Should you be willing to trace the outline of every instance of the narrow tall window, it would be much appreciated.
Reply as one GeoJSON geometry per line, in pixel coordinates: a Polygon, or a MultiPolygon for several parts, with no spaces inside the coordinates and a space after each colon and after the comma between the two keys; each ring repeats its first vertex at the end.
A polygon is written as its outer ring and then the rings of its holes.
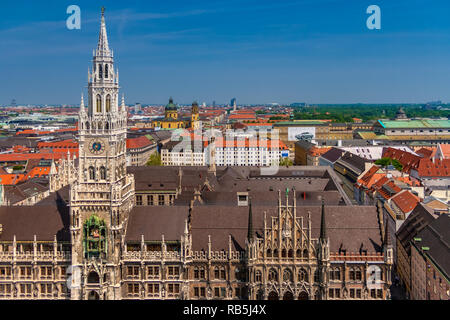
{"type": "Polygon", "coordinates": [[[100,169],[100,175],[102,180],[106,180],[106,168],[102,166],[100,169]]]}
{"type": "Polygon", "coordinates": [[[109,95],[107,95],[106,100],[106,112],[110,112],[111,108],[111,96],[109,95]]]}
{"type": "Polygon", "coordinates": [[[91,180],[95,180],[95,171],[94,167],[90,166],[92,167],[89,167],[89,177],[91,180]]]}
{"type": "Polygon", "coordinates": [[[107,80],[108,76],[108,64],[106,64],[105,67],[105,77],[107,80]]]}
{"type": "Polygon", "coordinates": [[[97,95],[97,112],[102,112],[102,105],[101,96],[99,95],[97,95]]]}
{"type": "Polygon", "coordinates": [[[102,68],[101,64],[99,64],[99,78],[102,79],[103,75],[102,68]]]}

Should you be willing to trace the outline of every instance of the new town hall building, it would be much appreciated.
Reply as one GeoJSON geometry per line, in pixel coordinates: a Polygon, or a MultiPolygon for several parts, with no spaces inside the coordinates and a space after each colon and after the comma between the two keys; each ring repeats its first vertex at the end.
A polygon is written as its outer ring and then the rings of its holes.
{"type": "Polygon", "coordinates": [[[392,263],[392,244],[382,238],[382,213],[372,206],[352,206],[335,174],[329,168],[307,167],[280,168],[275,173],[256,167],[218,167],[214,165],[193,167],[126,167],[126,109],[123,99],[119,105],[119,85],[112,52],[109,48],[103,12],[99,40],[93,59],[93,69],[89,72],[88,107],[82,101],[79,114],[79,156],[52,170],[50,195],[33,206],[0,206],[0,299],[300,299],[389,299],[390,275],[392,263]]]}

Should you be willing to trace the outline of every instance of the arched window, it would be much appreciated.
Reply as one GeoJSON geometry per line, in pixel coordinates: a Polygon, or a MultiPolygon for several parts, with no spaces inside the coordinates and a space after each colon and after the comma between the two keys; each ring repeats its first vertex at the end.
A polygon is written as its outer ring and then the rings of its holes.
{"type": "Polygon", "coordinates": [[[105,127],[106,131],[107,130],[110,128],[109,123],[110,122],[106,122],[105,127]]]}
{"type": "Polygon", "coordinates": [[[97,104],[96,102],[97,108],[97,112],[102,112],[102,103],[101,96],[99,95],[97,95],[97,104]]]}
{"type": "Polygon", "coordinates": [[[268,279],[270,281],[278,281],[278,275],[276,270],[272,268],[272,269],[269,270],[268,279]]]}
{"type": "Polygon", "coordinates": [[[100,177],[102,180],[106,180],[106,168],[102,166],[100,169],[100,177]]]}
{"type": "Polygon", "coordinates": [[[334,280],[339,280],[341,279],[340,270],[341,269],[337,268],[334,270],[334,280]]]}
{"type": "Polygon", "coordinates": [[[103,76],[102,70],[102,66],[103,65],[99,64],[99,78],[101,79],[103,76]]]}
{"type": "Polygon", "coordinates": [[[85,127],[88,131],[90,128],[90,126],[88,120],[85,125],[85,127]]]}
{"type": "Polygon", "coordinates": [[[272,253],[271,249],[267,249],[267,257],[272,257],[272,253]]]}
{"type": "Polygon", "coordinates": [[[89,177],[91,180],[95,180],[95,171],[94,167],[90,166],[92,167],[89,167],[89,177]]]}
{"type": "Polygon", "coordinates": [[[293,280],[292,273],[289,269],[285,269],[283,273],[283,281],[286,282],[292,282],[293,280]]]}
{"type": "Polygon", "coordinates": [[[308,275],[305,269],[301,268],[303,269],[300,269],[298,276],[298,281],[301,282],[301,281],[308,282],[308,275]]]}
{"type": "Polygon", "coordinates": [[[276,248],[273,252],[273,256],[278,258],[278,251],[276,248]]]}
{"type": "Polygon", "coordinates": [[[215,279],[219,279],[220,275],[219,267],[215,267],[214,269],[214,273],[215,279]]]}
{"type": "Polygon", "coordinates": [[[255,273],[255,282],[261,282],[262,280],[262,275],[261,271],[257,270],[255,273]]]}
{"type": "Polygon", "coordinates": [[[111,96],[109,95],[107,95],[106,100],[106,112],[110,112],[111,110],[111,96]]]}
{"type": "Polygon", "coordinates": [[[303,251],[303,256],[304,258],[308,258],[308,251],[309,250],[305,249],[303,251]]]}
{"type": "Polygon", "coordinates": [[[105,77],[107,80],[108,76],[108,64],[106,64],[105,67],[105,77]]]}
{"type": "Polygon", "coordinates": [[[289,249],[288,253],[288,257],[291,258],[293,257],[293,250],[291,249],[289,249]]]}
{"type": "Polygon", "coordinates": [[[286,251],[286,249],[282,249],[282,257],[285,258],[287,254],[286,251]]]}
{"type": "Polygon", "coordinates": [[[356,280],[362,280],[362,273],[360,269],[358,268],[356,268],[356,270],[355,274],[356,280]]]}
{"type": "Polygon", "coordinates": [[[299,249],[297,249],[296,253],[296,257],[299,258],[301,257],[301,250],[299,249]]]}

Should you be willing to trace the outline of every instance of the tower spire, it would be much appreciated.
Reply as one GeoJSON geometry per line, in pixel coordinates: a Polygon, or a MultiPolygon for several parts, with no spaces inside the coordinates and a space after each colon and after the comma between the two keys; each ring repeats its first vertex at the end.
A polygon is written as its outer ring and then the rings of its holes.
{"type": "Polygon", "coordinates": [[[82,92],[81,95],[80,110],[82,112],[84,112],[85,107],[84,102],[84,97],[82,92]]]}
{"type": "Polygon", "coordinates": [[[102,8],[101,23],[99,37],[96,54],[98,56],[111,56],[111,52],[109,48],[108,40],[107,36],[106,25],[104,16],[104,12],[105,8],[103,6],[102,8]]]}

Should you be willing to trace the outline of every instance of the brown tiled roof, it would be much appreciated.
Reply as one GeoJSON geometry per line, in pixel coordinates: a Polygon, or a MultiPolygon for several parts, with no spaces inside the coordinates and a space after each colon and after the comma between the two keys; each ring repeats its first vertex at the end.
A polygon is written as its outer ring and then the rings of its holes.
{"type": "Polygon", "coordinates": [[[333,163],[335,162],[341,157],[344,152],[345,151],[335,148],[332,147],[332,148],[322,155],[320,156],[333,163]]]}
{"type": "Polygon", "coordinates": [[[15,234],[17,241],[32,241],[36,234],[37,240],[48,241],[53,241],[55,234],[58,241],[70,241],[69,224],[69,209],[67,206],[52,204],[54,205],[32,206],[16,206],[0,207],[0,223],[3,229],[0,235],[0,241],[12,241],[15,234]]]}
{"type": "MultiPolygon", "coordinates": [[[[329,206],[325,208],[328,233],[330,240],[330,250],[337,253],[340,248],[352,252],[358,252],[361,246],[369,252],[380,252],[382,243],[375,207],[357,206],[329,206]]],[[[229,236],[231,234],[233,250],[242,250],[245,246],[245,242],[247,234],[248,214],[248,207],[235,207],[231,209],[227,206],[204,206],[198,207],[194,206],[192,213],[192,232],[193,250],[208,250],[208,235],[211,236],[212,247],[214,251],[228,250],[229,236]]],[[[253,224],[254,231],[259,235],[263,235],[264,219],[264,213],[266,212],[269,225],[270,217],[278,215],[278,210],[276,206],[252,206],[253,224]]],[[[321,206],[309,207],[297,207],[297,216],[303,218],[306,224],[309,210],[311,212],[312,228],[312,238],[318,238],[320,229],[321,206]]]]}
{"type": "Polygon", "coordinates": [[[396,236],[398,240],[408,253],[410,252],[410,241],[427,225],[431,222],[437,217],[432,211],[421,203],[419,203],[410,214],[404,222],[396,233],[396,236]]]}
{"type": "Polygon", "coordinates": [[[142,234],[144,237],[144,241],[161,241],[163,234],[166,241],[180,241],[184,231],[185,220],[188,219],[189,207],[185,206],[136,206],[131,210],[127,228],[125,240],[128,241],[141,241],[142,234]]]}
{"type": "Polygon", "coordinates": [[[421,248],[428,247],[428,250],[421,250],[425,255],[429,257],[442,273],[448,278],[450,277],[450,216],[443,214],[429,224],[421,231],[416,236],[422,240],[420,242],[416,242],[416,246],[418,246],[420,251],[421,248]]]}

